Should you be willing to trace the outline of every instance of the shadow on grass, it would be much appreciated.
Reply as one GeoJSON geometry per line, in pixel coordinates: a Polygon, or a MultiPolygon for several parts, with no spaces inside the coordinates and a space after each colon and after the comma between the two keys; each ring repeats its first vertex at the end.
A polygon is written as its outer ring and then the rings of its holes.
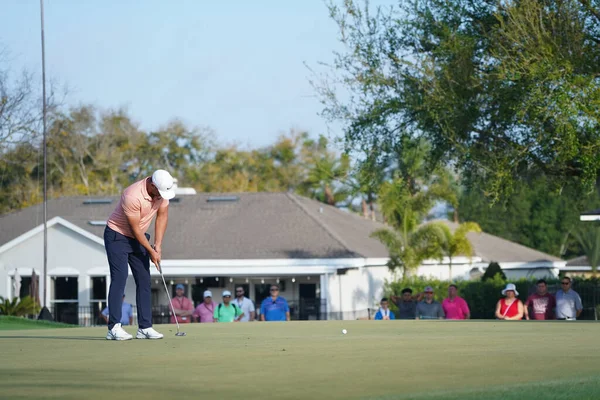
{"type": "Polygon", "coordinates": [[[39,339],[62,340],[90,340],[94,341],[99,340],[106,341],[106,338],[96,337],[89,337],[67,336],[18,336],[0,335],[0,339],[39,339]]]}

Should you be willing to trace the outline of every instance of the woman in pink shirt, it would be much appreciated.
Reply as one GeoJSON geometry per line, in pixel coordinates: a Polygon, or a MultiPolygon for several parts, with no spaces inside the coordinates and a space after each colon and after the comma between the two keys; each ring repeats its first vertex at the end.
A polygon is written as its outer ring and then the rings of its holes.
{"type": "Polygon", "coordinates": [[[208,290],[203,293],[204,302],[198,305],[194,311],[193,316],[195,320],[201,323],[214,323],[214,312],[216,305],[212,300],[212,292],[208,290]]]}
{"type": "Polygon", "coordinates": [[[470,318],[470,311],[466,301],[462,298],[457,295],[457,285],[450,285],[448,289],[448,298],[444,299],[442,303],[442,307],[447,319],[455,319],[462,320],[470,318]]]}

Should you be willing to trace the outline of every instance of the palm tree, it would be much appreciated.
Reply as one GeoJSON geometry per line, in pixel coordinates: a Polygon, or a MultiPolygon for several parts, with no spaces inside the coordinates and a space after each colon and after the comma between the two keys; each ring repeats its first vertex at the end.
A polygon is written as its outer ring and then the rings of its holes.
{"type": "Polygon", "coordinates": [[[588,226],[573,231],[572,233],[580,245],[587,258],[595,278],[597,275],[597,270],[600,263],[600,225],[595,223],[595,226],[588,226]]]}
{"type": "Polygon", "coordinates": [[[474,249],[466,234],[470,232],[482,233],[482,231],[479,225],[473,222],[466,222],[459,225],[459,226],[453,233],[447,225],[442,223],[440,227],[444,235],[444,239],[440,244],[443,255],[449,258],[449,280],[452,281],[452,259],[458,256],[467,256],[470,261],[474,253],[474,249]]]}
{"type": "Polygon", "coordinates": [[[0,315],[13,316],[19,316],[35,314],[40,311],[39,305],[29,296],[24,297],[21,299],[15,297],[11,300],[7,298],[0,296],[0,315]]]}
{"type": "Polygon", "coordinates": [[[443,224],[434,222],[418,226],[411,223],[412,218],[407,215],[409,211],[405,211],[405,216],[401,227],[393,231],[388,229],[380,229],[372,233],[371,236],[377,239],[385,245],[389,252],[390,258],[387,264],[389,269],[393,271],[400,269],[405,277],[420,266],[424,260],[432,258],[437,258],[441,259],[440,243],[444,241],[444,233],[442,229],[443,224]]]}

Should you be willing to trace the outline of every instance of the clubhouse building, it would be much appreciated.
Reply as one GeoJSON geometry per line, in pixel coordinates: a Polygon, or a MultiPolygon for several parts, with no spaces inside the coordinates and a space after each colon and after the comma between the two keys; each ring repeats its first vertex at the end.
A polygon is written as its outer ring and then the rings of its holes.
{"type": "MultiPolygon", "coordinates": [[[[196,194],[193,190],[179,189],[179,195],[170,203],[167,233],[163,245],[163,271],[171,292],[179,282],[186,287],[186,295],[199,305],[204,290],[209,289],[219,303],[221,292],[242,285],[248,297],[258,305],[269,294],[269,284],[278,283],[292,310],[292,319],[354,319],[368,317],[370,310],[375,309],[382,295],[385,281],[397,278],[387,269],[388,252],[380,242],[370,237],[371,233],[386,226],[355,214],[292,193],[196,194]]],[[[99,314],[106,304],[110,276],[103,241],[106,220],[119,202],[119,197],[68,197],[48,201],[47,278],[32,281],[32,275],[39,278],[43,271],[43,205],[32,206],[0,217],[0,297],[28,296],[33,289],[40,299],[47,285],[46,302],[56,319],[83,325],[100,324],[99,314]]],[[[477,254],[470,260],[466,257],[453,258],[451,270],[447,259],[426,261],[416,274],[444,279],[477,279],[492,261],[498,262],[508,278],[557,276],[566,263],[558,258],[485,233],[469,235],[477,254]]],[[[168,317],[168,301],[158,271],[152,266],[153,285],[152,292],[157,323],[168,317]]],[[[126,289],[126,301],[135,304],[135,283],[130,275],[126,289]]],[[[454,230],[457,224],[444,220],[454,230]]],[[[154,236],[153,224],[147,232],[154,236]]]]}

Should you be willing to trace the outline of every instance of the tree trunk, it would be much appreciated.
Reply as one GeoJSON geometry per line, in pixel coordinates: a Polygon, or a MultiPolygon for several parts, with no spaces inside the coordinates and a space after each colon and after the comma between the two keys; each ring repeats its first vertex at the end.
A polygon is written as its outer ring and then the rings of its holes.
{"type": "Polygon", "coordinates": [[[369,212],[366,200],[364,199],[362,199],[361,204],[363,216],[366,220],[368,218],[369,214],[369,212]]]}
{"type": "Polygon", "coordinates": [[[333,194],[331,188],[330,189],[329,185],[325,185],[325,193],[326,203],[330,205],[335,206],[335,202],[333,194]]]}

